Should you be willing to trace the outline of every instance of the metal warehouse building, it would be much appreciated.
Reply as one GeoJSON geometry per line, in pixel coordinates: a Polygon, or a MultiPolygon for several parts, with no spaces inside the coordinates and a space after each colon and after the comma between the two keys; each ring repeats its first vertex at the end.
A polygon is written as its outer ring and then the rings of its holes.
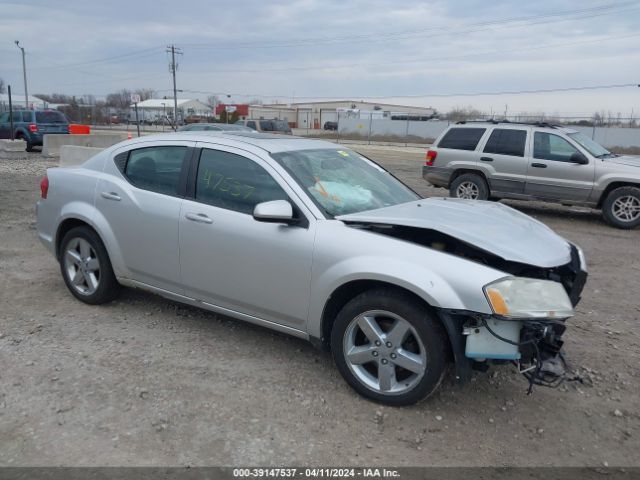
{"type": "Polygon", "coordinates": [[[322,128],[327,121],[336,122],[339,117],[385,119],[393,119],[406,120],[408,115],[413,120],[427,120],[433,117],[436,112],[434,108],[368,102],[349,100],[341,100],[337,101],[325,101],[284,104],[250,105],[249,110],[249,118],[276,118],[281,119],[298,128],[310,128],[315,129],[322,128]]]}

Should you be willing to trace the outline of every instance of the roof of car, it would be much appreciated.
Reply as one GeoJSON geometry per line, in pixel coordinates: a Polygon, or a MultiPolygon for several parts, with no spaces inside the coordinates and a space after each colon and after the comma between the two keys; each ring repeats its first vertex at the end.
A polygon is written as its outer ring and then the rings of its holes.
{"type": "Polygon", "coordinates": [[[284,151],[318,149],[327,148],[344,148],[339,145],[326,141],[288,135],[271,134],[256,132],[234,132],[212,131],[192,131],[190,132],[177,132],[173,133],[144,136],[130,141],[131,142],[143,142],[151,140],[183,140],[205,142],[212,142],[224,144],[228,142],[229,147],[239,143],[255,146],[271,153],[275,153],[284,151]]]}
{"type": "Polygon", "coordinates": [[[565,126],[542,121],[532,122],[523,122],[504,120],[463,120],[451,125],[452,126],[469,126],[488,125],[513,126],[519,126],[543,128],[567,130],[565,126]]]}

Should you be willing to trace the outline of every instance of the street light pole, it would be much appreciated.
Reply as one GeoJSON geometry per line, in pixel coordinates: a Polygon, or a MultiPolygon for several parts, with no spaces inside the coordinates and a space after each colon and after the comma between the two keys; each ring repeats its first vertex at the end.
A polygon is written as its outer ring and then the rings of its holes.
{"type": "Polygon", "coordinates": [[[19,41],[17,40],[16,39],[15,43],[22,53],[23,75],[24,84],[25,98],[25,108],[28,109],[29,107],[28,97],[27,80],[26,67],[25,56],[25,52],[24,48],[19,45],[19,41]]]}

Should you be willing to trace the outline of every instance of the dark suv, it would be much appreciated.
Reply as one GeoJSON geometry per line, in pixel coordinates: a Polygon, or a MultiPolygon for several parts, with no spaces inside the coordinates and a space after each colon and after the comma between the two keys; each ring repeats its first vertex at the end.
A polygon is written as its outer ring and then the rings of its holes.
{"type": "MultiPolygon", "coordinates": [[[[41,146],[43,143],[43,138],[45,134],[69,134],[69,122],[63,113],[56,110],[18,110],[13,112],[13,127],[14,133],[13,138],[26,141],[26,151],[32,151],[34,146],[41,146]]],[[[11,125],[8,111],[0,114],[0,139],[11,139],[11,125]]]]}

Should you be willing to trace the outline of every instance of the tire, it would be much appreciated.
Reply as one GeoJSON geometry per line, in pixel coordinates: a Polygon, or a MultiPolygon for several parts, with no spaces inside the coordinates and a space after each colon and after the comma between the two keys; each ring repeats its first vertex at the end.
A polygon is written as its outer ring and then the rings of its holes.
{"type": "Polygon", "coordinates": [[[478,174],[468,173],[459,176],[450,184],[450,197],[457,198],[463,198],[475,200],[487,200],[490,195],[489,188],[484,178],[478,174]]]}
{"type": "Polygon", "coordinates": [[[115,277],[106,248],[96,232],[89,227],[81,226],[72,229],[66,233],[62,240],[60,249],[59,260],[62,276],[67,287],[76,298],[85,303],[95,305],[107,303],[117,297],[121,287],[115,277]]]}
{"type": "Polygon", "coordinates": [[[379,288],[362,293],[347,303],[337,315],[331,334],[331,345],[333,357],[339,371],[350,386],[364,397],[383,404],[397,406],[413,404],[431,395],[439,386],[446,370],[447,349],[448,339],[441,323],[418,301],[407,293],[390,288],[379,288]],[[370,338],[379,338],[380,345],[370,338]],[[367,328],[374,323],[378,329],[367,328]],[[398,334],[406,328],[404,336],[398,334]]]}
{"type": "Polygon", "coordinates": [[[602,207],[602,213],[604,220],[610,225],[622,229],[631,229],[640,225],[640,188],[629,186],[617,188],[611,191],[604,200],[602,207]]]}

